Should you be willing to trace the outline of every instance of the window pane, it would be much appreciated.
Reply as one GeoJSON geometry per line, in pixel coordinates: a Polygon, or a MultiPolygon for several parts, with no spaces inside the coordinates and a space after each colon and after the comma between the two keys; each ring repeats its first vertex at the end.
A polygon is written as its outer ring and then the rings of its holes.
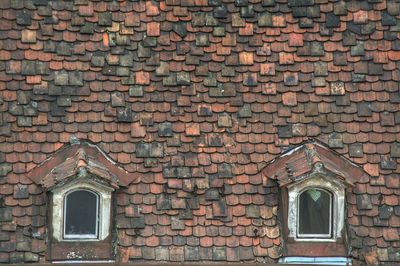
{"type": "Polygon", "coordinates": [[[301,193],[299,200],[299,234],[312,235],[330,235],[330,231],[331,203],[331,194],[323,190],[317,189],[310,189],[301,193]]]}
{"type": "Polygon", "coordinates": [[[68,235],[84,235],[82,234],[96,235],[97,219],[97,196],[93,193],[84,190],[81,190],[70,193],[66,198],[65,223],[65,234],[68,235]]]}

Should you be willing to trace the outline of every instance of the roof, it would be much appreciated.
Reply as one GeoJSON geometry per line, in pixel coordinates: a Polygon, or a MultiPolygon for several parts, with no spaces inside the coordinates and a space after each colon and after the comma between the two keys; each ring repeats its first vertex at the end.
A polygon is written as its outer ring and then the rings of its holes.
{"type": "Polygon", "coordinates": [[[346,183],[353,185],[357,182],[364,182],[369,179],[368,174],[359,166],[355,164],[348,159],[332,150],[321,142],[310,140],[287,151],[278,156],[267,165],[262,171],[265,176],[277,180],[280,186],[285,186],[298,180],[303,178],[314,171],[319,167],[318,171],[322,173],[322,172],[326,171],[346,183]]]}
{"type": "MultiPolygon", "coordinates": [[[[117,191],[116,201],[118,233],[118,253],[123,260],[155,260],[155,249],[158,258],[184,260],[278,261],[283,243],[276,216],[278,187],[262,180],[262,170],[275,158],[310,139],[317,139],[341,156],[339,163],[359,165],[370,177],[348,178],[355,183],[346,194],[351,256],[360,260],[393,261],[397,259],[400,222],[400,89],[400,9],[398,1],[250,0],[91,1],[2,0],[0,7],[0,159],[1,194],[6,205],[0,208],[1,229],[9,230],[0,238],[0,260],[5,262],[27,260],[45,260],[46,240],[46,195],[38,185],[54,168],[65,162],[57,152],[65,145],[70,164],[62,166],[75,169],[79,161],[78,146],[68,146],[71,136],[93,143],[128,174],[119,180],[128,186],[117,191]],[[267,229],[263,237],[255,238],[254,228],[263,233],[267,229]],[[260,215],[268,225],[256,222],[260,215]],[[143,229],[132,230],[133,224],[143,229]],[[15,252],[19,249],[33,251],[15,252]]],[[[101,154],[88,159],[108,168],[113,166],[101,154]]],[[[327,164],[338,163],[321,149],[318,153],[327,164]]],[[[100,173],[107,179],[121,170],[114,169],[109,173],[100,173]]],[[[89,144],[84,150],[90,158],[91,149],[89,144]]]]}
{"type": "Polygon", "coordinates": [[[121,168],[101,150],[96,146],[88,142],[82,142],[77,139],[77,142],[66,145],[45,161],[30,171],[27,175],[30,178],[37,184],[42,186],[47,190],[53,189],[53,187],[61,185],[68,182],[71,178],[80,176],[83,170],[96,178],[100,179],[114,188],[119,188],[119,186],[127,186],[131,178],[126,171],[121,168]]]}

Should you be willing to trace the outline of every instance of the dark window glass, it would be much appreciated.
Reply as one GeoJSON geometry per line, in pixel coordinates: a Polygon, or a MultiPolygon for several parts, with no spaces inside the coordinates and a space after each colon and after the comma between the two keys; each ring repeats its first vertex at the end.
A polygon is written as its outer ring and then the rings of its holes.
{"type": "Polygon", "coordinates": [[[91,192],[83,190],[79,190],[71,193],[66,196],[65,221],[65,235],[96,235],[98,208],[97,204],[97,200],[98,196],[91,192]]]}
{"type": "Polygon", "coordinates": [[[299,235],[331,235],[331,230],[330,226],[331,222],[332,203],[331,199],[332,199],[331,193],[320,189],[313,188],[305,191],[300,194],[299,201],[299,235]]]}

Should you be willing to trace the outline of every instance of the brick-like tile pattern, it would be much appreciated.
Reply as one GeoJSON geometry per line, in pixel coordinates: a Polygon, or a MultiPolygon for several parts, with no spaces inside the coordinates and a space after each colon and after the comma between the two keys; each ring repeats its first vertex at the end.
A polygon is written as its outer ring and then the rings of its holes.
{"type": "Polygon", "coordinates": [[[359,261],[399,262],[400,198],[400,69],[400,5],[399,1],[257,0],[74,1],[23,0],[3,0],[0,6],[0,250],[0,262],[45,261],[47,200],[46,194],[25,175],[75,136],[93,142],[131,174],[134,181],[128,188],[117,193],[116,220],[119,258],[123,260],[198,261],[276,261],[282,250],[281,231],[277,222],[277,187],[261,179],[257,173],[280,153],[310,138],[316,138],[364,169],[371,178],[357,181],[347,194],[347,220],[352,257],[359,261]]]}

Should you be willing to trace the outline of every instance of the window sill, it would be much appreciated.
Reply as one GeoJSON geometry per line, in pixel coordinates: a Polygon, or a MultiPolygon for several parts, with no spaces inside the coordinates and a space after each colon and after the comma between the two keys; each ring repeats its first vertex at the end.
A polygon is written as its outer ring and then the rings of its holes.
{"type": "Polygon", "coordinates": [[[324,265],[352,265],[352,263],[351,259],[344,257],[284,257],[286,258],[281,258],[278,263],[287,264],[300,264],[305,265],[303,264],[308,264],[313,265],[311,264],[324,265]]]}
{"type": "Polygon", "coordinates": [[[97,264],[95,265],[104,264],[115,264],[115,260],[65,260],[61,261],[55,261],[51,263],[54,264],[71,264],[73,265],[78,264],[97,264]]]}
{"type": "Polygon", "coordinates": [[[305,242],[322,243],[330,243],[339,242],[335,239],[325,239],[319,238],[321,239],[303,238],[296,238],[293,242],[293,243],[298,242],[305,242]]]}
{"type": "Polygon", "coordinates": [[[97,238],[66,238],[64,239],[63,239],[57,242],[97,242],[102,241],[97,238]]]}

